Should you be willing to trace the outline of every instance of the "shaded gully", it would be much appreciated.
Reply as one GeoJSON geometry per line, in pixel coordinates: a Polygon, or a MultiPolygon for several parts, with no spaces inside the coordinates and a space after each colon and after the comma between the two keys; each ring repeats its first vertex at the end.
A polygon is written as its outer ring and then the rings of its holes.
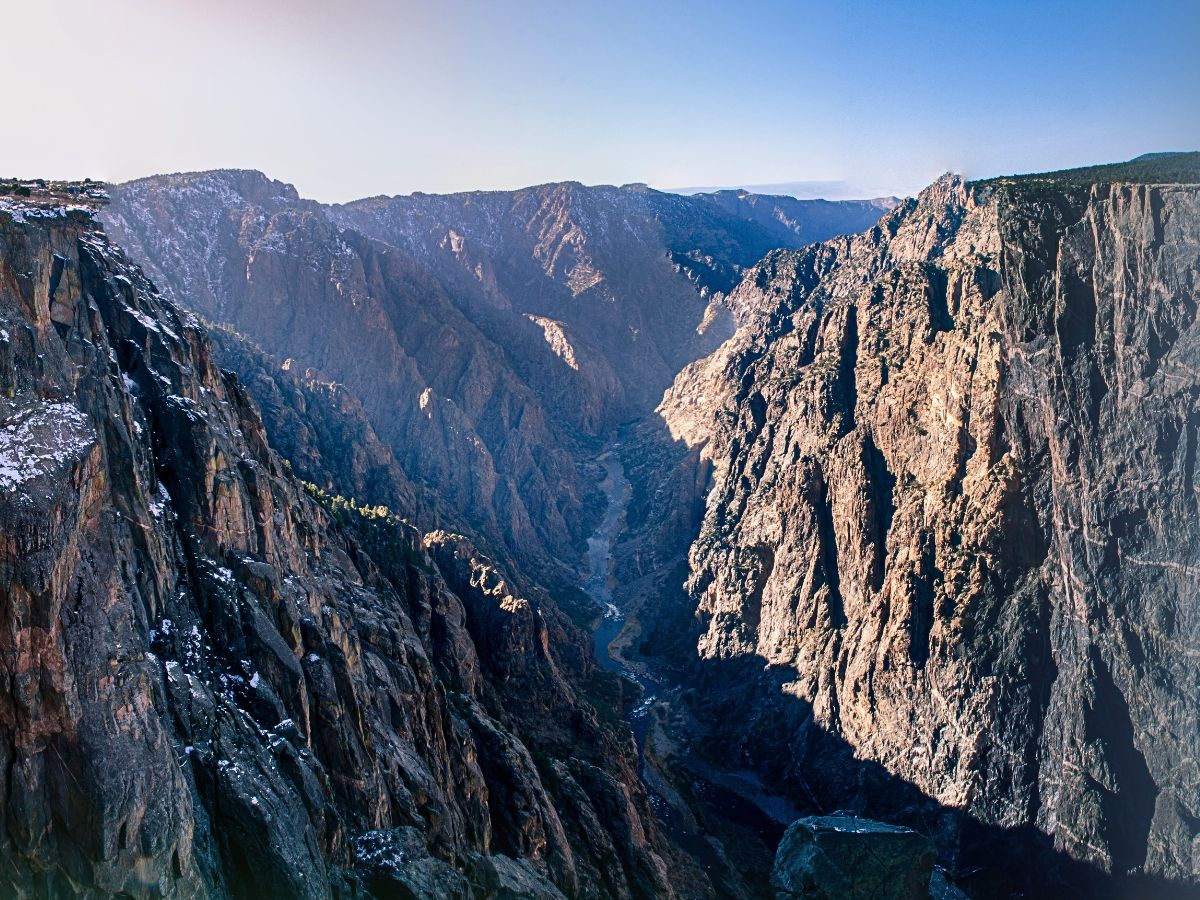
{"type": "MultiPolygon", "coordinates": [[[[609,648],[626,626],[625,612],[614,601],[613,550],[625,527],[625,511],[633,491],[619,456],[620,443],[611,444],[596,460],[604,467],[604,476],[599,485],[608,500],[606,511],[594,534],[588,539],[587,574],[582,585],[603,610],[593,630],[594,655],[601,667],[639,685],[643,695],[640,702],[624,714],[636,741],[639,760],[639,771],[663,831],[676,844],[688,852],[708,870],[720,865],[720,853],[697,825],[691,810],[679,796],[668,802],[663,790],[674,793],[657,773],[649,771],[645,751],[646,738],[655,717],[655,707],[668,705],[681,686],[669,684],[641,665],[634,670],[609,648]]],[[[693,793],[713,812],[732,823],[756,832],[772,849],[777,844],[786,826],[800,814],[784,799],[767,794],[752,773],[720,773],[702,761],[690,757],[687,767],[693,793]]]]}

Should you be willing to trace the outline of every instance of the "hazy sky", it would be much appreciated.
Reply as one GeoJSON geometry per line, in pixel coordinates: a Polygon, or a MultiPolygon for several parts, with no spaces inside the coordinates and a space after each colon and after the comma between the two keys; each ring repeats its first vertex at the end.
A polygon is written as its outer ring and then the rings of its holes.
{"type": "Polygon", "coordinates": [[[0,175],[124,179],[166,171],[248,166],[296,184],[304,195],[331,202],[370,194],[513,187],[569,178],[595,184],[643,181],[661,187],[831,181],[856,194],[910,193],[946,169],[979,176],[1118,160],[1152,150],[1200,148],[1200,1],[954,2],[709,2],[484,0],[4,0],[0,54],[6,88],[0,139],[0,175]]]}

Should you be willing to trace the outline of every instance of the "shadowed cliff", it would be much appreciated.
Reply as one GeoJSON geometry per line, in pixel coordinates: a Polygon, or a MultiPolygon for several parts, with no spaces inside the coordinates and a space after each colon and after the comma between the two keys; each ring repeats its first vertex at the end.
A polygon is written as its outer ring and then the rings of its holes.
{"type": "Polygon", "coordinates": [[[869,792],[859,783],[868,764],[984,829],[976,852],[1019,861],[999,834],[1026,835],[1074,873],[1070,859],[1104,872],[1195,885],[1200,714],[1196,706],[1200,554],[1194,459],[1200,428],[1196,286],[1200,261],[1200,169],[1194,155],[971,185],[946,177],[860,236],[767,256],[729,297],[742,328],[725,346],[683,372],[659,409],[669,434],[647,422],[632,450],[634,533],[622,558],[626,580],[659,589],[640,605],[645,649],[710,686],[696,695],[697,718],[720,723],[712,740],[733,764],[752,763],[799,804],[818,795],[827,811],[847,804],[883,816],[895,798],[886,783],[869,792]],[[813,751],[815,733],[827,733],[845,752],[813,751]],[[680,500],[655,503],[651,490],[680,500]]]}

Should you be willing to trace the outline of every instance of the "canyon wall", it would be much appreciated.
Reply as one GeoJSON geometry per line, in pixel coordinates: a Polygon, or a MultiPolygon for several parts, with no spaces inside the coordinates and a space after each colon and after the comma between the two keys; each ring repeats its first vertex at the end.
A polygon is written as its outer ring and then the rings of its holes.
{"type": "Polygon", "coordinates": [[[299,481],[272,448],[247,388],[213,363],[213,344],[195,317],[162,298],[94,221],[103,196],[94,186],[57,184],[0,204],[0,765],[0,883],[6,896],[202,896],[670,897],[664,847],[636,773],[635,752],[614,713],[585,698],[605,691],[610,677],[592,669],[589,643],[542,592],[517,593],[498,566],[460,536],[422,532],[377,508],[360,509],[299,481]]]}
{"type": "MultiPolygon", "coordinates": [[[[214,322],[226,324],[305,380],[335,385],[360,411],[405,478],[424,499],[414,507],[423,525],[468,528],[494,553],[545,584],[574,584],[576,562],[602,502],[589,471],[580,468],[616,424],[650,410],[682,366],[716,347],[732,331],[718,296],[736,284],[740,271],[774,247],[797,245],[804,211],[793,210],[787,226],[768,227],[709,202],[651,191],[641,186],[591,187],[565,182],[516,191],[378,198],[332,207],[301,199],[294,188],[254,172],[221,171],[155,177],[112,187],[112,203],[101,213],[110,232],[172,298],[214,322]]],[[[879,216],[878,205],[826,204],[808,231],[827,235],[861,229],[879,216]]],[[[262,406],[279,409],[265,379],[246,379],[262,406]]],[[[235,369],[249,359],[234,351],[226,363],[235,369]]],[[[391,502],[386,491],[370,502],[391,502]]],[[[339,482],[343,494],[359,487],[339,482]]]]}
{"type": "MultiPolygon", "coordinates": [[[[653,601],[643,606],[648,649],[693,667],[716,753],[764,772],[803,806],[821,811],[844,808],[913,821],[941,839],[945,858],[1001,881],[1041,876],[1014,871],[1005,842],[1011,837],[1022,854],[1050,842],[1045,863],[1080,861],[1098,871],[1200,882],[1200,773],[1195,764],[1200,748],[1200,512],[1194,459],[1200,434],[1200,324],[1196,316],[1200,248],[1200,169],[1187,184],[1124,183],[1115,169],[1086,179],[1055,175],[972,184],[947,176],[860,235],[770,255],[748,272],[729,300],[741,328],[716,354],[685,369],[660,407],[663,432],[640,446],[674,447],[665,460],[712,467],[689,557],[685,596],[695,616],[691,643],[678,641],[679,610],[656,625],[653,601]]],[[[638,540],[645,546],[667,518],[660,508],[649,513],[638,540]]]]}

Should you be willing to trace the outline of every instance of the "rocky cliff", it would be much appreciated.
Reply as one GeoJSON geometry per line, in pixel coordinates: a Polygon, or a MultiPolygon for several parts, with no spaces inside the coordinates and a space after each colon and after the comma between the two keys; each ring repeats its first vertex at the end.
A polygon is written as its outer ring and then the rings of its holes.
{"type": "MultiPolygon", "coordinates": [[[[1200,884],[1200,772],[1194,762],[1200,754],[1200,526],[1195,459],[1200,432],[1200,323],[1196,317],[1200,253],[1200,161],[1194,153],[1159,170],[1154,163],[971,184],[947,176],[860,235],[770,255],[748,272],[730,301],[742,327],[715,355],[686,369],[659,409],[667,430],[655,445],[679,448],[662,465],[683,466],[682,483],[712,465],[688,555],[686,596],[696,617],[691,643],[678,639],[680,601],[644,605],[646,648],[692,667],[713,753],[764,773],[805,810],[851,809],[917,825],[940,840],[943,859],[978,890],[1102,888],[1102,872],[1178,884],[1200,884]],[[652,626],[659,609],[677,612],[652,626]]],[[[672,540],[652,535],[672,517],[649,493],[658,483],[645,477],[643,542],[669,556],[672,540]]]]}
{"type": "MultiPolygon", "coordinates": [[[[379,198],[331,208],[300,199],[294,188],[249,171],[153,177],[113,188],[113,204],[102,214],[112,234],[172,297],[214,322],[226,323],[311,381],[336,382],[362,413],[405,477],[452,516],[469,525],[495,552],[546,581],[570,582],[600,499],[578,464],[616,423],[651,409],[679,369],[729,336],[728,318],[712,300],[769,249],[801,241],[793,230],[771,230],[712,204],[637,187],[609,188],[560,183],[513,192],[379,198]]],[[[856,231],[880,212],[855,206],[811,226],[823,236],[836,225],[856,231]]],[[[279,394],[254,394],[264,408],[278,409],[279,394]]],[[[269,390],[267,380],[253,378],[251,391],[269,390]]],[[[343,494],[359,487],[341,482],[343,494]]]]}
{"type": "Polygon", "coordinates": [[[0,203],[0,792],[0,883],[6,896],[587,897],[670,896],[661,842],[639,781],[628,733],[583,697],[602,689],[608,676],[592,671],[587,641],[540,592],[516,592],[500,568],[460,536],[420,532],[380,509],[360,509],[296,479],[270,446],[255,404],[237,378],[214,365],[210,340],[196,319],[162,298],[97,225],[93,211],[104,196],[92,186],[55,184],[0,203]]]}
{"type": "MultiPolygon", "coordinates": [[[[293,189],[253,173],[227,173],[168,179],[159,190],[141,182],[120,192],[105,221],[116,236],[173,296],[211,320],[228,324],[301,372],[311,369],[316,379],[341,383],[410,481],[428,486],[443,503],[465,515],[495,548],[505,548],[533,568],[549,570],[555,559],[571,559],[586,534],[586,488],[567,449],[570,434],[548,418],[544,405],[508,364],[505,349],[464,316],[437,281],[412,259],[331,222],[318,206],[298,200],[293,189]]],[[[547,351],[538,364],[564,366],[547,351]]],[[[540,328],[526,321],[543,348],[540,328]]]]}

